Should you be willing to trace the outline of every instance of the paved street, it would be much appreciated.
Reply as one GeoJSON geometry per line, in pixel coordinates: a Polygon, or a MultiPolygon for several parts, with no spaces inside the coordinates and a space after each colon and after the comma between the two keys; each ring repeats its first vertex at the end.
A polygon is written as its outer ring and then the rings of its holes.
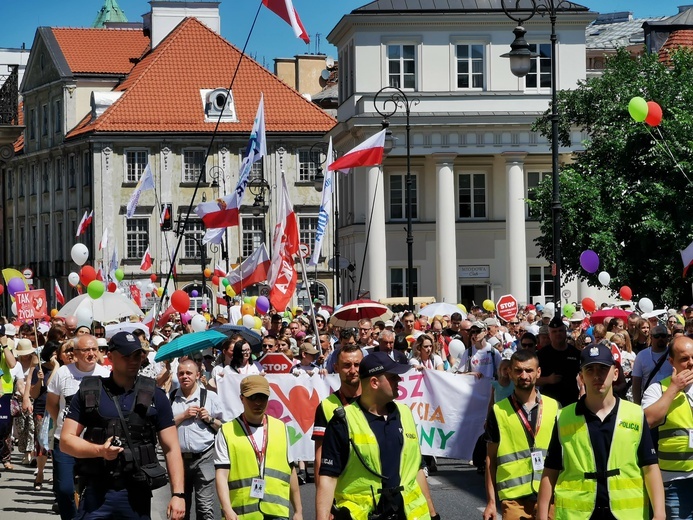
{"type": "MultiPolygon", "coordinates": [[[[481,516],[481,508],[485,505],[482,476],[476,474],[475,469],[454,460],[439,460],[439,472],[429,477],[434,502],[443,519],[473,519],[478,520],[481,516]]],[[[21,519],[60,518],[50,511],[53,501],[49,482],[41,492],[35,492],[32,487],[34,469],[15,464],[15,471],[3,471],[0,480],[0,518],[21,519]]],[[[304,508],[304,518],[307,520],[315,518],[314,506],[315,490],[314,485],[309,484],[301,487],[301,491],[304,508]]],[[[152,519],[163,520],[166,516],[165,512],[168,499],[168,487],[155,492],[152,519]]],[[[49,462],[46,478],[51,475],[49,462]]]]}

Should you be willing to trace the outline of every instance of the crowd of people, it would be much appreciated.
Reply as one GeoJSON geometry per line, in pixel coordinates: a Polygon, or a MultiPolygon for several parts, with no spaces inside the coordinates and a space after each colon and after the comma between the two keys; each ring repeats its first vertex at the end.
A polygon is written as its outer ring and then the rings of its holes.
{"type": "MultiPolygon", "coordinates": [[[[156,351],[190,329],[176,312],[152,332],[134,317],[124,323],[75,324],[58,318],[38,322],[0,325],[0,470],[13,472],[15,463],[35,467],[34,490],[41,490],[47,483],[46,462],[51,457],[54,509],[63,519],[99,517],[104,514],[149,515],[150,490],[170,482],[172,496],[168,511],[172,518],[189,518],[194,496],[196,518],[214,519],[220,508],[226,518],[288,518],[290,504],[297,519],[302,516],[299,487],[314,480],[318,487],[317,516],[327,520],[348,510],[352,518],[367,518],[376,511],[391,518],[438,518],[425,479],[438,468],[434,457],[421,457],[411,411],[396,404],[398,376],[409,370],[434,370],[491,381],[492,391],[483,439],[487,454],[477,469],[484,474],[488,501],[484,519],[500,513],[506,518],[642,518],[650,516],[673,518],[693,518],[693,383],[693,307],[646,315],[617,311],[596,323],[581,309],[565,317],[539,305],[521,307],[516,317],[503,324],[496,314],[477,307],[438,317],[405,310],[387,321],[364,318],[352,327],[333,326],[330,314],[316,302],[314,308],[262,315],[261,337],[253,342],[247,334],[233,333],[218,347],[164,362],[155,361],[156,351]],[[312,475],[303,461],[290,461],[284,425],[265,414],[269,391],[260,358],[279,351],[293,361],[292,373],[318,377],[337,373],[342,387],[317,407],[313,432],[316,452],[312,475]],[[231,373],[243,375],[239,393],[244,411],[238,418],[224,417],[217,392],[222,378],[231,373]],[[156,450],[159,444],[166,459],[166,470],[158,464],[156,450]]],[[[208,318],[211,328],[228,322],[222,315],[208,318]]]]}

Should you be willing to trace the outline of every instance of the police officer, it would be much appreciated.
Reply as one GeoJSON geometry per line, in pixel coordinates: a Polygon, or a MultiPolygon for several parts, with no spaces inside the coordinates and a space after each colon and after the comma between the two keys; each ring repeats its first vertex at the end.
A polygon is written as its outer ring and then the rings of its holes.
{"type": "Polygon", "coordinates": [[[262,375],[250,375],[242,380],[240,386],[241,400],[244,410],[241,415],[223,425],[215,441],[216,488],[223,514],[226,520],[246,519],[250,520],[275,519],[288,519],[290,502],[294,510],[293,520],[302,520],[302,506],[296,469],[289,462],[287,433],[284,423],[265,414],[270,393],[268,380],[262,375]]]}
{"type": "Polygon", "coordinates": [[[487,419],[487,432],[490,439],[487,445],[487,464],[486,479],[487,505],[483,515],[484,520],[496,520],[496,493],[501,501],[503,519],[532,518],[535,514],[537,497],[544,461],[555,422],[559,406],[554,399],[540,394],[536,387],[536,381],[541,374],[537,354],[532,350],[522,349],[514,353],[511,358],[510,376],[514,384],[514,393],[495,404],[487,419]]]}
{"type": "Polygon", "coordinates": [[[398,394],[399,375],[408,371],[410,367],[394,362],[385,352],[373,352],[360,362],[361,396],[349,406],[337,409],[325,432],[316,501],[316,513],[318,520],[329,520],[334,499],[336,508],[335,516],[340,517],[346,513],[356,520],[366,520],[375,516],[384,520],[424,519],[437,518],[424,473],[415,422],[408,407],[394,402],[398,394]]]}
{"type": "Polygon", "coordinates": [[[172,494],[167,510],[168,517],[174,520],[182,519],[185,512],[183,467],[177,433],[169,400],[163,391],[157,388],[153,379],[137,376],[144,354],[140,341],[130,333],[121,332],[113,336],[109,344],[109,358],[113,364],[110,377],[87,377],[82,380],[79,391],[73,398],[61,435],[61,449],[80,460],[76,474],[84,477],[85,484],[76,519],[85,520],[96,518],[151,518],[151,490],[166,484],[165,473],[156,460],[155,448],[157,433],[165,455],[172,494]]]}
{"type": "Polygon", "coordinates": [[[13,422],[10,412],[10,404],[14,388],[14,380],[12,372],[16,365],[16,359],[13,353],[13,341],[8,339],[5,333],[5,327],[0,324],[0,462],[4,463],[5,468],[11,468],[10,457],[11,459],[11,442],[8,440],[11,435],[13,422]]]}
{"type": "Polygon", "coordinates": [[[580,372],[587,394],[577,402],[562,409],[552,435],[539,490],[537,519],[546,520],[554,489],[556,519],[628,520],[649,518],[648,495],[656,520],[665,519],[664,494],[661,475],[648,426],[640,407],[613,395],[613,384],[619,375],[610,348],[600,343],[581,351],[580,372]]]}

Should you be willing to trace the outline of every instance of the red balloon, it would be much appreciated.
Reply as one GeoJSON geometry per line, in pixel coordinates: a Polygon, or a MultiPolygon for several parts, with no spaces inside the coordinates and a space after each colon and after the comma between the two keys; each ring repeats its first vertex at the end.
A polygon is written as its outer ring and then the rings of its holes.
{"type": "Polygon", "coordinates": [[[83,286],[88,286],[90,282],[95,280],[97,276],[96,270],[92,266],[86,265],[81,268],[79,274],[80,280],[83,286]]]}
{"type": "Polygon", "coordinates": [[[173,292],[171,296],[171,304],[175,310],[181,313],[188,312],[190,305],[190,299],[188,294],[184,291],[179,289],[173,292]]]}
{"type": "Polygon", "coordinates": [[[663,114],[662,109],[660,105],[654,101],[647,101],[648,113],[645,119],[645,123],[653,127],[655,127],[661,124],[663,118],[663,114]]]}
{"type": "Polygon", "coordinates": [[[152,282],[156,282],[157,280],[157,275],[153,273],[153,274],[150,275],[150,279],[152,282]]]}
{"type": "Polygon", "coordinates": [[[0,294],[1,296],[4,292],[4,286],[0,284],[0,294]]]}
{"type": "Polygon", "coordinates": [[[145,297],[148,298],[152,297],[151,296],[151,293],[147,292],[149,293],[145,293],[145,297]]]}
{"type": "Polygon", "coordinates": [[[213,285],[218,286],[219,284],[219,277],[215,275],[215,276],[212,277],[212,281],[213,285]]]}
{"type": "Polygon", "coordinates": [[[582,299],[581,304],[582,307],[585,312],[587,312],[591,313],[596,311],[596,302],[591,298],[587,297],[582,299]]]}
{"type": "Polygon", "coordinates": [[[114,292],[117,290],[117,284],[114,282],[110,282],[107,287],[108,291],[109,292],[113,293],[114,292]]]}
{"type": "Polygon", "coordinates": [[[620,289],[619,294],[623,300],[631,300],[633,294],[631,288],[627,286],[622,286],[620,289]]]}

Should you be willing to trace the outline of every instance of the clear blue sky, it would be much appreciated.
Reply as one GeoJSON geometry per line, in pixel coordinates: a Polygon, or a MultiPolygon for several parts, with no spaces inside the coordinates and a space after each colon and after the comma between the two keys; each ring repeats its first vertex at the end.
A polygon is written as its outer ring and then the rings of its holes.
{"type": "MultiPolygon", "coordinates": [[[[310,47],[294,37],[290,27],[266,9],[262,9],[247,50],[262,63],[264,59],[271,69],[273,58],[280,56],[286,57],[301,53],[313,53],[318,50],[336,58],[336,50],[326,40],[327,35],[343,15],[358,7],[367,4],[370,0],[292,0],[311,38],[310,47]],[[319,49],[315,49],[318,39],[319,34],[319,49]]],[[[2,0],[3,29],[0,33],[0,47],[18,48],[24,43],[30,48],[37,26],[89,27],[95,18],[104,0],[2,0]]],[[[671,16],[678,12],[678,5],[693,4],[693,0],[572,0],[599,12],[632,11],[636,17],[661,16],[671,16]]],[[[240,48],[244,43],[260,0],[222,0],[220,5],[223,36],[240,48]]],[[[148,0],[117,0],[130,21],[141,21],[141,15],[149,10],[148,0]]]]}

